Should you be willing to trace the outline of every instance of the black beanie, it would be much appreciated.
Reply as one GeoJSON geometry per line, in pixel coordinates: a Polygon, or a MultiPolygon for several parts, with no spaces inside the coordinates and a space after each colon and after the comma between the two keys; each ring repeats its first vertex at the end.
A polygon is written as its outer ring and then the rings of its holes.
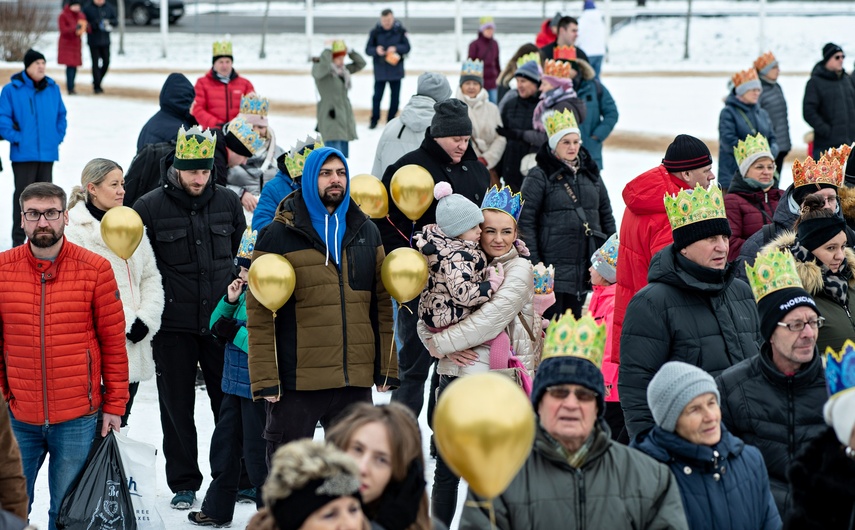
{"type": "Polygon", "coordinates": [[[826,62],[835,54],[843,51],[841,47],[833,43],[829,42],[823,46],[823,62],[826,62]]]}
{"type": "Polygon", "coordinates": [[[732,233],[728,220],[725,218],[713,218],[707,220],[691,223],[672,230],[675,251],[679,251],[691,244],[706,238],[720,235],[724,235],[730,237],[732,233]]]}
{"type": "Polygon", "coordinates": [[[240,139],[229,131],[228,130],[228,126],[227,124],[223,126],[224,134],[227,148],[236,153],[242,156],[248,157],[252,157],[253,153],[246,147],[240,139]]]}
{"type": "Polygon", "coordinates": [[[678,173],[684,171],[688,171],[704,167],[712,164],[712,158],[709,149],[704,142],[697,138],[686,134],[679,134],[668,147],[664,158],[662,162],[668,172],[673,173],[678,173]]]}
{"type": "Polygon", "coordinates": [[[801,206],[807,196],[822,189],[833,189],[837,191],[838,187],[829,183],[821,183],[817,184],[807,184],[793,189],[792,196],[796,203],[801,206]]]}
{"type": "Polygon", "coordinates": [[[799,243],[809,251],[812,251],[822,246],[846,229],[846,223],[843,218],[835,214],[830,217],[826,217],[807,219],[800,222],[797,229],[797,236],[799,243]]]}
{"type": "Polygon", "coordinates": [[[472,133],[472,124],[468,114],[468,106],[463,102],[455,98],[451,98],[444,101],[439,102],[434,105],[435,114],[431,122],[430,129],[430,133],[431,137],[436,138],[458,136],[470,136],[472,133]]]}
{"type": "Polygon", "coordinates": [[[767,343],[777,327],[777,323],[782,321],[788,313],[797,307],[802,306],[812,308],[819,316],[819,311],[814,300],[802,287],[790,287],[776,291],[763,296],[757,303],[757,308],[760,321],[760,329],[762,337],[767,343]]]}
{"type": "Polygon", "coordinates": [[[46,60],[44,55],[41,53],[32,49],[28,49],[24,56],[24,61],[23,59],[25,70],[34,62],[38,60],[46,60]]]}
{"type": "Polygon", "coordinates": [[[606,394],[603,374],[600,369],[590,361],[579,357],[567,356],[558,356],[545,359],[539,367],[533,382],[531,400],[536,413],[537,412],[539,404],[548,387],[563,384],[573,384],[582,386],[597,393],[598,417],[603,417],[605,410],[604,398],[606,394]]]}

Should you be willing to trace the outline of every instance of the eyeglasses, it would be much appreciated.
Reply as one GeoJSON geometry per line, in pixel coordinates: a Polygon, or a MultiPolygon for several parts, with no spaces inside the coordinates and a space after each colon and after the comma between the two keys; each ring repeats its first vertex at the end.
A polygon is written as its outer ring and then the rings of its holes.
{"type": "Polygon", "coordinates": [[[776,164],[772,163],[773,164],[758,164],[751,167],[754,169],[760,171],[765,171],[774,172],[777,168],[776,164]]]}
{"type": "Polygon", "coordinates": [[[841,60],[845,58],[845,55],[843,54],[838,54],[834,56],[833,55],[833,59],[837,60],[841,60]]]}
{"type": "Polygon", "coordinates": [[[824,326],[825,317],[819,317],[816,319],[805,322],[806,321],[799,321],[788,323],[782,322],[778,322],[776,326],[786,327],[789,331],[794,332],[801,332],[806,326],[810,326],[814,331],[824,326]]]}
{"type": "Polygon", "coordinates": [[[833,205],[838,203],[839,197],[838,195],[833,195],[831,196],[821,196],[824,200],[825,203],[829,205],[833,205]]]}
{"type": "Polygon", "coordinates": [[[582,387],[571,388],[566,386],[552,386],[546,388],[546,392],[552,397],[559,400],[565,400],[571,393],[574,393],[577,400],[581,403],[586,403],[594,401],[598,397],[598,393],[582,387]]]}
{"type": "Polygon", "coordinates": [[[54,221],[59,220],[64,210],[51,209],[44,212],[42,212],[35,210],[28,210],[23,213],[24,219],[30,222],[38,222],[43,215],[46,221],[54,221]]]}
{"type": "Polygon", "coordinates": [[[324,177],[330,177],[334,174],[338,176],[343,178],[347,176],[347,170],[344,168],[334,170],[330,169],[321,169],[319,172],[319,176],[324,177]]]}

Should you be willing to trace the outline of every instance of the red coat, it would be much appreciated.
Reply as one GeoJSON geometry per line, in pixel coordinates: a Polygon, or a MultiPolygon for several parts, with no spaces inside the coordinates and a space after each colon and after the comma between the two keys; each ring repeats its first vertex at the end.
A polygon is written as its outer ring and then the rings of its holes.
{"type": "Polygon", "coordinates": [[[749,237],[758,231],[765,225],[772,222],[774,213],[783,194],[782,189],[772,188],[767,193],[759,190],[754,192],[730,191],[724,198],[727,218],[731,228],[732,234],[729,240],[729,247],[728,260],[732,261],[739,257],[742,246],[749,237]]]}
{"type": "Polygon", "coordinates": [[[605,402],[619,402],[618,386],[619,364],[613,357],[614,346],[611,339],[613,332],[616,283],[607,286],[593,285],[593,294],[590,301],[588,310],[598,323],[605,324],[607,334],[603,360],[601,370],[603,374],[606,391],[605,402]]]}
{"type": "Polygon", "coordinates": [[[231,120],[239,114],[241,96],[255,91],[250,81],[238,75],[236,71],[232,70],[232,76],[228,84],[224,84],[216,77],[212,69],[206,75],[199,78],[195,85],[195,98],[193,110],[193,115],[201,126],[208,128],[219,128],[222,124],[231,120]]]}
{"type": "Polygon", "coordinates": [[[653,255],[673,241],[670,224],[665,212],[664,201],[665,194],[676,194],[682,189],[690,189],[687,183],[670,175],[662,164],[640,175],[627,184],[622,194],[626,207],[620,229],[620,244],[613,331],[609,339],[612,343],[612,361],[620,365],[620,338],[626,309],[632,297],[647,284],[648,269],[653,255]]]}
{"type": "Polygon", "coordinates": [[[59,35],[58,44],[58,63],[64,65],[72,67],[78,67],[82,65],[81,48],[81,37],[75,33],[81,20],[86,23],[86,16],[81,12],[74,13],[67,5],[62,11],[58,18],[59,35]]]}
{"type": "Polygon", "coordinates": [[[487,90],[495,89],[497,86],[496,80],[501,70],[499,60],[499,46],[496,40],[492,38],[488,38],[479,32],[478,38],[469,44],[468,55],[469,58],[482,60],[484,64],[483,79],[484,79],[483,88],[487,90]]]}
{"type": "Polygon", "coordinates": [[[547,19],[542,23],[540,32],[537,34],[535,44],[539,48],[541,48],[556,41],[557,37],[555,33],[552,32],[550,25],[552,19],[547,19]]]}
{"type": "Polygon", "coordinates": [[[106,259],[65,240],[58,256],[53,262],[34,258],[28,243],[0,253],[0,277],[3,283],[0,293],[0,346],[4,355],[0,359],[0,388],[16,419],[34,425],[60,423],[96,413],[101,405],[105,413],[123,415],[128,397],[128,363],[125,342],[125,323],[123,307],[111,265],[106,259]],[[102,399],[101,387],[102,381],[106,389],[102,399]]]}

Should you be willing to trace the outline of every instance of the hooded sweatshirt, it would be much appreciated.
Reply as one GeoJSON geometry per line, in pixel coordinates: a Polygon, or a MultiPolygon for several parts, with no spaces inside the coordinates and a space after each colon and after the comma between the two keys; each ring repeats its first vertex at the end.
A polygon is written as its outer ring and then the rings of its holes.
{"type": "Polygon", "coordinates": [[[350,204],[349,171],[345,156],[335,148],[323,147],[312,152],[306,160],[302,178],[303,197],[310,216],[311,224],[321,239],[325,242],[327,254],[326,260],[332,259],[336,265],[340,266],[342,250],[342,242],[346,228],[345,216],[350,204]],[[318,178],[320,169],[331,155],[335,155],[344,163],[347,174],[343,199],[331,215],[320,198],[318,190],[318,178]]]}
{"type": "Polygon", "coordinates": [[[196,123],[195,118],[190,114],[189,110],[195,98],[195,90],[192,83],[181,73],[173,73],[168,76],[163,85],[159,96],[160,110],[153,115],[144,126],[140,132],[137,143],[137,153],[146,145],[175,140],[180,127],[188,128],[196,123]]]}

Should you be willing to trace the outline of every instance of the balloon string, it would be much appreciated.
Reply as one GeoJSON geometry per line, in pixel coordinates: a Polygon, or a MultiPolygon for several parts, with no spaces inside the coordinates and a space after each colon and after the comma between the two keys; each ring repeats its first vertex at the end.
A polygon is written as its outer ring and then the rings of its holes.
{"type": "Polygon", "coordinates": [[[129,286],[131,294],[132,302],[132,306],[136,311],[136,304],[135,297],[133,289],[133,283],[131,278],[131,274],[130,267],[128,260],[123,260],[125,261],[128,277],[129,286]]]}
{"type": "Polygon", "coordinates": [[[412,223],[412,227],[411,234],[409,240],[409,245],[411,249],[412,247],[413,239],[415,231],[416,223],[414,220],[412,223]]]}
{"type": "MultiPolygon", "coordinates": [[[[276,366],[277,379],[279,379],[278,354],[277,347],[276,334],[276,330],[275,323],[277,315],[276,311],[272,311],[273,321],[273,340],[274,358],[275,368],[276,366]]],[[[281,397],[281,380],[279,383],[279,387],[277,390],[277,398],[281,397]]]]}
{"type": "MultiPolygon", "coordinates": [[[[394,351],[395,342],[396,338],[396,326],[392,326],[393,331],[392,340],[390,346],[389,358],[388,358],[386,371],[383,386],[387,386],[389,374],[391,367],[391,362],[394,351]]],[[[400,307],[400,304],[397,305],[400,307]]]]}
{"type": "Polygon", "coordinates": [[[388,214],[385,218],[386,218],[396,231],[400,234],[402,238],[409,241],[409,240],[405,234],[400,230],[390,218],[388,214]]]}
{"type": "Polygon", "coordinates": [[[496,522],[494,506],[493,507],[492,499],[487,499],[489,500],[481,501],[468,500],[465,502],[465,506],[477,508],[486,508],[488,512],[489,518],[491,524],[491,528],[494,530],[496,529],[496,522]]]}

